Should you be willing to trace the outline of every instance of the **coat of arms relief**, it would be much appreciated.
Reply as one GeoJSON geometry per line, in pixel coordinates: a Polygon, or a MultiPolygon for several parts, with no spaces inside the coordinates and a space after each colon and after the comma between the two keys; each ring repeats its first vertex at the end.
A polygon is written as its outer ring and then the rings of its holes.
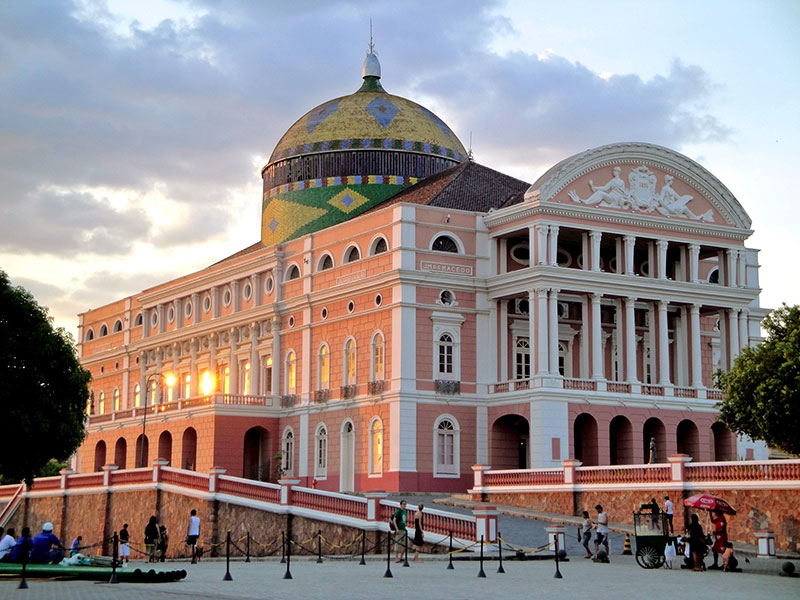
{"type": "Polygon", "coordinates": [[[656,211],[665,216],[678,216],[700,221],[714,222],[712,209],[698,215],[686,206],[693,199],[693,195],[680,195],[672,187],[674,176],[664,175],[664,184],[659,192],[656,191],[658,177],[645,166],[639,166],[632,170],[628,176],[628,188],[621,176],[621,167],[613,167],[613,178],[603,186],[595,186],[590,179],[589,183],[592,193],[588,198],[582,200],[574,190],[570,190],[567,195],[575,202],[582,204],[633,210],[649,213],[656,211]]]}

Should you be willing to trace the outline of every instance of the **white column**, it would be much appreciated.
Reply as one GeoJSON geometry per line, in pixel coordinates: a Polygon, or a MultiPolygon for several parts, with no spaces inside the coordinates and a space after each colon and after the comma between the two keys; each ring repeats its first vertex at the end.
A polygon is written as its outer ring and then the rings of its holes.
{"type": "Polygon", "coordinates": [[[728,261],[728,278],[727,285],[731,287],[737,287],[737,265],[738,251],[731,249],[726,250],[726,254],[728,261]]]}
{"type": "MultiPolygon", "coordinates": [[[[534,290],[529,290],[528,294],[529,304],[529,349],[530,373],[532,377],[537,371],[537,362],[539,355],[539,351],[536,345],[537,335],[537,327],[542,327],[536,317],[536,296],[534,290]]],[[[514,372],[511,378],[516,377],[514,372]]],[[[507,376],[504,380],[508,380],[507,376]]]]}
{"type": "MultiPolygon", "coordinates": [[[[209,337],[209,371],[215,376],[217,369],[216,356],[217,334],[211,333],[209,337]]],[[[215,391],[218,391],[219,387],[219,381],[217,384],[215,391]]]]}
{"type": "MultiPolygon", "coordinates": [[[[260,273],[254,273],[251,278],[251,282],[253,297],[253,306],[257,307],[262,305],[263,292],[260,273]]],[[[252,361],[251,363],[251,369],[253,368],[252,361]]]]}
{"type": "Polygon", "coordinates": [[[280,380],[280,376],[284,363],[281,354],[280,333],[279,335],[280,322],[276,316],[272,322],[273,347],[272,354],[272,395],[281,395],[280,380]]]}
{"type": "Polygon", "coordinates": [[[183,328],[183,317],[184,313],[182,305],[181,300],[176,298],[173,302],[173,309],[175,314],[175,318],[176,328],[183,328]]]}
{"type": "Polygon", "coordinates": [[[729,357],[730,357],[728,345],[729,335],[728,336],[727,317],[727,311],[723,309],[718,310],[719,328],[719,339],[720,361],[720,367],[722,370],[727,372],[729,369],[729,357]]]}
{"type": "Polygon", "coordinates": [[[729,323],[729,347],[731,366],[733,365],[733,361],[739,355],[739,319],[738,317],[739,309],[728,309],[729,323]]]}
{"type": "Polygon", "coordinates": [[[602,232],[596,231],[590,231],[589,235],[591,240],[591,271],[600,271],[600,244],[602,236],[602,232]]]}
{"type": "Polygon", "coordinates": [[[743,309],[739,316],[739,345],[740,351],[745,348],[749,346],[749,335],[748,333],[749,327],[748,323],[749,319],[749,309],[743,309]]]}
{"type": "Polygon", "coordinates": [[[602,339],[601,316],[601,294],[593,293],[591,296],[591,315],[592,341],[591,345],[592,379],[599,380],[604,379],[603,372],[602,339]]]}
{"type": "Polygon", "coordinates": [[[156,307],[158,318],[158,332],[163,334],[166,330],[166,326],[165,309],[164,304],[160,304],[156,307]]]}
{"type": "Polygon", "coordinates": [[[558,240],[559,226],[551,225],[549,228],[549,264],[552,266],[557,266],[557,244],[558,240]]]}
{"type": "Polygon", "coordinates": [[[256,395],[259,393],[260,371],[258,359],[258,337],[259,327],[258,323],[254,322],[250,325],[251,341],[250,368],[250,388],[247,390],[250,395],[256,395]]]}
{"type": "Polygon", "coordinates": [[[558,289],[551,289],[549,294],[549,370],[551,375],[557,376],[560,375],[558,365],[559,360],[558,341],[558,289]]]}
{"type": "Polygon", "coordinates": [[[696,244],[691,244],[688,246],[689,250],[689,279],[691,283],[699,283],[699,260],[700,246],[696,244]]]}
{"type": "Polygon", "coordinates": [[[693,388],[703,388],[702,373],[701,339],[700,326],[700,304],[692,304],[690,308],[691,330],[691,355],[692,359],[691,370],[691,384],[693,388]]]}
{"type": "Polygon", "coordinates": [[[580,342],[580,346],[579,350],[580,354],[578,378],[588,378],[590,370],[589,364],[589,345],[590,317],[589,300],[588,296],[584,295],[581,300],[581,319],[580,342]]]}
{"type": "Polygon", "coordinates": [[[617,367],[617,372],[615,375],[612,369],[612,376],[615,381],[625,381],[625,364],[626,357],[625,328],[623,322],[623,303],[622,299],[617,298],[613,300],[615,313],[614,342],[611,348],[616,350],[616,357],[614,355],[612,349],[612,361],[616,358],[617,367]]]}
{"type": "Polygon", "coordinates": [[[665,301],[658,301],[658,314],[659,346],[658,350],[659,354],[659,385],[670,385],[669,370],[669,345],[668,332],[667,311],[668,303],[665,301]]]}
{"type": "MultiPolygon", "coordinates": [[[[500,322],[498,335],[500,347],[500,368],[499,381],[503,382],[509,379],[508,372],[508,311],[507,300],[499,300],[500,322]]],[[[532,308],[534,305],[532,292],[529,292],[529,323],[532,331],[532,308]]]]}
{"type": "Polygon", "coordinates": [[[747,259],[746,258],[746,250],[738,250],[738,283],[739,287],[747,287],[746,274],[747,259]]]}
{"type": "Polygon", "coordinates": [[[191,338],[190,343],[191,358],[190,361],[190,384],[189,397],[196,397],[198,394],[198,387],[199,377],[197,367],[197,350],[198,342],[197,338],[191,338]]]}
{"type": "Polygon", "coordinates": [[[631,383],[638,383],[637,372],[636,340],[635,325],[635,304],[636,298],[632,297],[626,297],[624,301],[625,305],[625,346],[626,368],[626,382],[631,383]]]}
{"type": "MultiPolygon", "coordinates": [[[[536,225],[537,251],[536,261],[539,265],[543,265],[547,263],[547,245],[548,225],[536,225]]],[[[534,264],[532,260],[530,264],[534,264]]]]}
{"type": "MultiPolygon", "coordinates": [[[[155,404],[160,405],[163,401],[163,389],[162,380],[156,377],[155,384],[156,385],[155,404]]],[[[162,367],[162,352],[160,349],[156,351],[156,373],[159,377],[163,374],[162,367]]]]}
{"type": "Polygon", "coordinates": [[[625,255],[624,266],[624,274],[629,275],[634,275],[634,258],[635,236],[624,236],[624,251],[625,255]]]}
{"type": "Polygon", "coordinates": [[[191,294],[192,310],[192,323],[195,324],[199,323],[201,319],[201,311],[200,298],[199,293],[196,292],[191,294]]]}
{"type": "Polygon", "coordinates": [[[582,270],[589,270],[590,268],[589,251],[590,245],[588,240],[589,238],[586,232],[581,234],[581,252],[583,259],[582,270]]]}
{"type": "Polygon", "coordinates": [[[548,290],[545,288],[540,288],[536,290],[537,302],[536,328],[537,338],[537,346],[536,350],[537,358],[537,373],[541,375],[546,375],[549,369],[548,348],[548,324],[547,301],[547,294],[548,290]]]}
{"type": "Polygon", "coordinates": [[[146,353],[142,352],[140,356],[139,396],[140,407],[146,407],[146,353]]]}
{"type": "Polygon", "coordinates": [[[656,241],[657,251],[658,273],[657,277],[662,280],[667,279],[666,267],[667,263],[667,256],[668,240],[657,239],[656,241]]]}
{"type": "Polygon", "coordinates": [[[237,342],[237,336],[238,332],[236,328],[231,328],[229,331],[230,344],[229,367],[229,393],[232,395],[239,393],[238,384],[238,360],[236,356],[237,342]]]}

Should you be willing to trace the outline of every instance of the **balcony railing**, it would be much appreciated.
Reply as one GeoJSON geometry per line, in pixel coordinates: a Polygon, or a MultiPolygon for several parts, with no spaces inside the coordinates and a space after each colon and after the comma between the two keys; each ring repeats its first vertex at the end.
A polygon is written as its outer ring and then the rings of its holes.
{"type": "Polygon", "coordinates": [[[343,399],[352,399],[356,397],[357,393],[357,387],[354,383],[353,385],[349,385],[341,386],[340,391],[340,397],[343,399]]]}
{"type": "Polygon", "coordinates": [[[294,406],[297,402],[298,396],[295,394],[288,394],[280,396],[280,404],[281,408],[289,408],[294,406]]]}
{"type": "Polygon", "coordinates": [[[452,395],[456,395],[460,394],[460,381],[448,380],[435,380],[435,387],[436,393],[441,394],[452,395]]]}
{"type": "Polygon", "coordinates": [[[597,381],[589,379],[584,379],[564,378],[564,389],[576,390],[591,391],[595,391],[597,388],[597,381]]]}
{"type": "Polygon", "coordinates": [[[313,392],[312,397],[312,402],[316,404],[322,404],[326,402],[330,399],[331,393],[330,389],[321,389],[313,392]]]}
{"type": "Polygon", "coordinates": [[[378,380],[376,381],[372,381],[368,382],[368,393],[371,395],[377,395],[381,393],[385,390],[386,386],[386,380],[378,380]]]}

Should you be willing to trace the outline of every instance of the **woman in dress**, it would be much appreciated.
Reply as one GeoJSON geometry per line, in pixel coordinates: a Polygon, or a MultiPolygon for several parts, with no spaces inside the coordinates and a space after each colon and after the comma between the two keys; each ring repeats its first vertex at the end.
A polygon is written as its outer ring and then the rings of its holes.
{"type": "Polygon", "coordinates": [[[420,503],[417,508],[414,518],[414,524],[415,532],[413,542],[415,549],[415,553],[413,559],[414,562],[418,561],[419,553],[421,550],[424,543],[423,518],[423,513],[424,505],[420,503]]]}
{"type": "Polygon", "coordinates": [[[714,540],[712,548],[714,562],[710,569],[719,569],[718,560],[720,555],[724,553],[726,549],[728,541],[727,530],[727,522],[724,514],[720,511],[714,511],[710,513],[711,521],[714,527],[714,540]]]}
{"type": "Polygon", "coordinates": [[[581,540],[586,552],[585,558],[592,558],[593,555],[589,548],[589,543],[591,539],[591,532],[594,526],[590,517],[589,512],[584,510],[583,513],[584,520],[581,531],[581,540]]]}
{"type": "Polygon", "coordinates": [[[159,533],[156,516],[151,516],[148,523],[145,528],[145,535],[144,537],[145,549],[148,556],[148,562],[155,562],[155,550],[159,537],[159,533]]]}
{"type": "Polygon", "coordinates": [[[705,540],[705,535],[696,514],[692,514],[689,529],[688,527],[690,551],[694,561],[694,571],[701,571],[703,567],[703,558],[706,552],[707,548],[705,540]]]}

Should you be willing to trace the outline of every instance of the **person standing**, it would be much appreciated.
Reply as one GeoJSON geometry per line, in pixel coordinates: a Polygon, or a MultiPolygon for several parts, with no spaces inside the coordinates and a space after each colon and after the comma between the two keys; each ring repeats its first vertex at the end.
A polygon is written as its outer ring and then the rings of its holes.
{"type": "Polygon", "coordinates": [[[119,558],[123,565],[129,563],[130,549],[130,537],[128,529],[128,523],[124,523],[123,528],[118,532],[119,550],[119,558]]]}
{"type": "Polygon", "coordinates": [[[424,505],[420,503],[417,508],[414,519],[414,524],[415,532],[413,542],[415,549],[415,553],[413,559],[414,563],[418,561],[420,552],[424,543],[424,533],[423,529],[424,525],[423,520],[423,513],[424,505]]]}
{"type": "Polygon", "coordinates": [[[196,554],[197,544],[200,534],[200,519],[197,515],[197,511],[192,508],[187,526],[186,543],[187,546],[191,546],[193,561],[196,560],[196,554]]]}
{"type": "Polygon", "coordinates": [[[665,503],[664,507],[664,511],[667,517],[667,521],[669,526],[670,533],[674,534],[673,520],[674,510],[674,506],[668,495],[664,497],[665,503]]]}
{"type": "Polygon", "coordinates": [[[718,569],[721,567],[718,564],[719,556],[725,552],[728,543],[727,528],[727,522],[724,514],[720,511],[714,511],[710,513],[710,518],[714,528],[714,540],[712,548],[714,564],[708,569],[718,569]]]}
{"type": "Polygon", "coordinates": [[[656,464],[657,460],[656,442],[654,437],[651,437],[649,448],[650,453],[649,458],[649,464],[656,464]]]}
{"type": "Polygon", "coordinates": [[[407,530],[406,526],[407,518],[406,500],[401,500],[399,507],[394,513],[393,517],[397,530],[395,540],[395,562],[402,562],[403,552],[405,546],[407,542],[407,530]]]}
{"type": "Polygon", "coordinates": [[[703,558],[707,549],[705,541],[705,536],[702,527],[696,514],[692,514],[688,531],[689,535],[689,540],[690,552],[693,559],[694,567],[693,569],[695,572],[702,571],[703,565],[703,558]]]}
{"type": "Polygon", "coordinates": [[[16,544],[14,528],[9,528],[5,533],[5,534],[0,541],[0,562],[10,562],[12,550],[16,544]]]}
{"type": "Polygon", "coordinates": [[[584,510],[582,514],[584,518],[581,531],[582,537],[582,544],[586,552],[585,558],[592,558],[593,555],[589,548],[589,544],[591,540],[591,532],[594,526],[591,519],[588,511],[584,510]]]}
{"type": "Polygon", "coordinates": [[[158,540],[159,534],[157,523],[157,518],[153,514],[150,518],[145,528],[144,537],[145,548],[148,558],[148,562],[155,562],[155,551],[158,540]]]}
{"type": "Polygon", "coordinates": [[[597,554],[600,545],[604,545],[607,561],[609,553],[608,533],[609,535],[608,524],[609,520],[606,512],[604,512],[602,505],[597,504],[595,508],[598,513],[597,520],[595,543],[595,554],[597,554]]]}

